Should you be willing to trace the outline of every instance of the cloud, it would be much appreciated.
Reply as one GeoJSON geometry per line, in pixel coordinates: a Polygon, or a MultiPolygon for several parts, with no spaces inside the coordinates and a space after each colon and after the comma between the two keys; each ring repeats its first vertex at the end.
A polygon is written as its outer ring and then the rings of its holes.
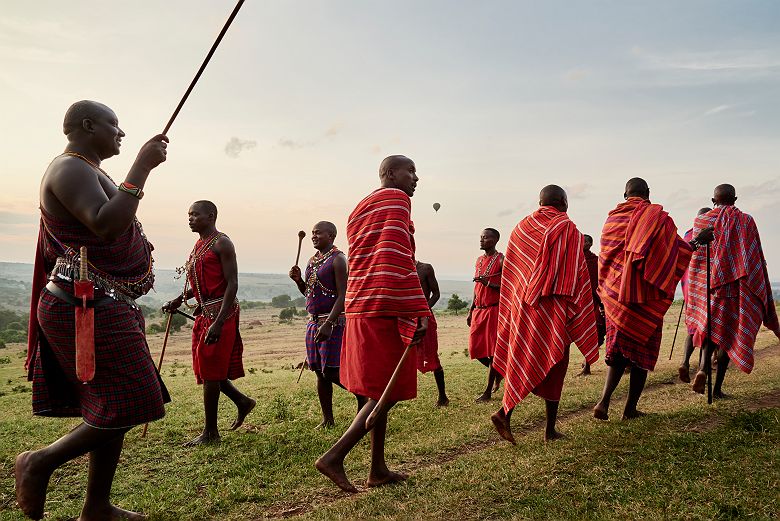
{"type": "Polygon", "coordinates": [[[279,147],[291,149],[298,149],[315,146],[326,140],[331,140],[337,137],[346,125],[340,122],[334,124],[329,127],[319,136],[312,140],[297,140],[289,138],[280,138],[277,143],[279,147]]]}
{"type": "Polygon", "coordinates": [[[776,51],[767,49],[706,51],[702,52],[679,52],[664,54],[648,52],[640,48],[631,49],[633,54],[643,59],[648,67],[659,69],[673,69],[691,71],[771,71],[780,72],[780,56],[776,51]]]}
{"type": "Polygon", "coordinates": [[[280,138],[277,145],[283,148],[296,149],[314,145],[312,143],[305,143],[297,141],[287,138],[280,138]]]}
{"type": "Polygon", "coordinates": [[[717,114],[730,109],[733,107],[730,105],[719,105],[708,110],[703,113],[703,116],[709,116],[717,114]]]}
{"type": "Polygon", "coordinates": [[[757,185],[736,186],[738,198],[739,196],[754,198],[770,198],[775,199],[780,193],[780,178],[777,178],[768,180],[757,185]]]}
{"type": "Polygon", "coordinates": [[[330,127],[325,131],[324,136],[327,138],[332,138],[336,136],[342,131],[344,127],[344,123],[336,123],[330,127]]]}
{"type": "Polygon", "coordinates": [[[39,219],[39,214],[35,213],[17,212],[4,210],[0,210],[0,224],[5,225],[15,225],[37,223],[39,219]]]}
{"type": "Polygon", "coordinates": [[[584,79],[589,76],[590,76],[591,72],[587,69],[583,68],[576,68],[567,72],[564,76],[565,79],[572,82],[578,82],[584,79]]]}
{"type": "Polygon", "coordinates": [[[243,140],[236,137],[232,137],[225,146],[224,150],[226,155],[233,158],[238,158],[241,153],[246,150],[250,150],[256,148],[257,142],[253,140],[243,140]]]}
{"type": "Polygon", "coordinates": [[[579,183],[577,184],[563,187],[566,192],[569,199],[581,199],[585,198],[587,193],[592,186],[587,183],[579,183]]]}

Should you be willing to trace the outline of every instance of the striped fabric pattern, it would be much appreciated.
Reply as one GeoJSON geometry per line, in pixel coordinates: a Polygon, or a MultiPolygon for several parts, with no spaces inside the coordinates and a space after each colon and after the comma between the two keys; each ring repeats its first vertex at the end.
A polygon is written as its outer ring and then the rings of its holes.
{"type": "MultiPolygon", "coordinates": [[[[778,334],[780,330],[759,235],[755,222],[752,217],[733,206],[722,206],[696,218],[694,225],[694,234],[711,225],[714,229],[715,238],[711,245],[711,324],[712,342],[727,351],[731,360],[744,372],[751,373],[754,363],[753,349],[756,337],[762,323],[778,334]]],[[[706,337],[706,249],[702,247],[694,253],[688,272],[688,299],[685,324],[694,331],[694,345],[701,346],[706,337]]]]}
{"type": "Polygon", "coordinates": [[[521,221],[513,231],[506,249],[500,294],[498,328],[498,338],[492,366],[506,379],[503,405],[506,411],[511,410],[542,382],[554,366],[564,358],[566,349],[573,341],[591,364],[599,358],[591,287],[583,249],[583,237],[567,214],[545,205],[521,221]]]}
{"type": "Polygon", "coordinates": [[[610,212],[601,234],[599,278],[599,295],[604,306],[607,319],[639,344],[644,344],[655,334],[672,302],[676,286],[686,269],[692,253],[691,247],[679,237],[674,222],[661,206],[637,197],[630,197],[610,212]]]}
{"type": "Polygon", "coordinates": [[[411,219],[411,199],[404,191],[393,188],[380,188],[369,195],[360,202],[348,218],[347,235],[349,246],[348,264],[349,268],[345,305],[345,313],[348,318],[397,317],[401,336],[406,346],[410,343],[416,327],[418,317],[430,316],[430,311],[421,287],[414,258],[415,246],[413,237],[414,229],[411,219]]]}

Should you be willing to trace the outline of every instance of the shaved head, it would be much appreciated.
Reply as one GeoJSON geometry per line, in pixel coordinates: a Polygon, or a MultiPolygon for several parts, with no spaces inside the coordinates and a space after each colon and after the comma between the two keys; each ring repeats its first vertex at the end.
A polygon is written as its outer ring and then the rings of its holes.
{"type": "Polygon", "coordinates": [[[626,184],[624,196],[627,197],[640,197],[645,199],[649,198],[649,187],[646,181],[638,177],[630,179],[626,184]]]}
{"type": "Polygon", "coordinates": [[[332,223],[327,221],[321,221],[315,224],[314,229],[322,230],[329,234],[334,239],[337,235],[337,230],[336,226],[332,223]]]}
{"type": "Polygon", "coordinates": [[[735,189],[733,185],[729,184],[722,184],[717,186],[714,191],[714,196],[712,200],[714,204],[719,205],[733,205],[737,198],[735,189]]]}
{"type": "Polygon", "coordinates": [[[72,104],[66,112],[63,124],[63,131],[66,136],[75,131],[83,128],[83,122],[85,119],[94,120],[107,116],[116,117],[113,111],[107,106],[101,103],[89,100],[83,100],[72,104]]]}
{"type": "Polygon", "coordinates": [[[392,155],[385,158],[381,163],[379,169],[380,178],[385,177],[389,171],[397,169],[406,166],[412,162],[412,160],[405,156],[401,155],[392,155]]]}
{"type": "Polygon", "coordinates": [[[586,234],[583,234],[584,240],[584,250],[590,250],[593,244],[593,239],[590,235],[586,234]]]}
{"type": "Polygon", "coordinates": [[[197,207],[206,214],[213,214],[215,221],[217,217],[217,209],[216,205],[212,202],[207,200],[200,200],[192,203],[191,207],[197,207]]]}
{"type": "Polygon", "coordinates": [[[539,206],[551,206],[561,211],[565,212],[568,208],[567,196],[564,189],[557,185],[547,185],[540,191],[539,200],[539,206]]]}
{"type": "Polygon", "coordinates": [[[703,207],[698,210],[697,215],[701,215],[707,213],[712,210],[711,208],[707,207],[703,207]]]}

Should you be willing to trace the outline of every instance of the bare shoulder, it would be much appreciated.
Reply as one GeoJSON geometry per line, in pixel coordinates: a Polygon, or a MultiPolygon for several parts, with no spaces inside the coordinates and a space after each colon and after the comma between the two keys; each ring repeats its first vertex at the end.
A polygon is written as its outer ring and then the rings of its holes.
{"type": "Polygon", "coordinates": [[[223,234],[216,240],[213,246],[214,250],[218,253],[229,252],[235,252],[235,247],[231,239],[227,235],[223,234]]]}
{"type": "Polygon", "coordinates": [[[56,188],[59,184],[68,183],[98,182],[98,172],[90,165],[84,161],[78,158],[70,156],[61,156],[54,159],[45,172],[42,183],[43,188],[56,188]]]}
{"type": "Polygon", "coordinates": [[[338,268],[346,268],[347,266],[347,260],[346,255],[342,252],[340,251],[334,256],[333,261],[333,265],[338,268]]]}
{"type": "Polygon", "coordinates": [[[57,217],[69,221],[73,220],[74,212],[71,211],[80,194],[88,194],[101,201],[106,199],[105,192],[100,181],[98,171],[84,161],[74,157],[62,156],[54,159],[45,172],[40,185],[40,203],[43,209],[57,217]]]}

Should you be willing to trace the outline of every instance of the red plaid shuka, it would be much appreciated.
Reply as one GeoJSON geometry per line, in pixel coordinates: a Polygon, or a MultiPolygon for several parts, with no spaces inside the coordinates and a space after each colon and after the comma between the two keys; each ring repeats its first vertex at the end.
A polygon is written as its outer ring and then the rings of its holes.
{"type": "Polygon", "coordinates": [[[375,191],[361,201],[349,216],[347,230],[349,245],[348,265],[349,269],[345,305],[345,313],[348,318],[399,317],[399,331],[406,345],[410,342],[417,325],[417,318],[432,315],[421,287],[414,258],[414,228],[411,219],[411,201],[409,196],[401,190],[393,188],[383,188],[375,191]]]}
{"type": "MultiPolygon", "coordinates": [[[[753,349],[756,336],[762,323],[780,336],[780,330],[765,261],[756,224],[752,217],[733,206],[721,206],[697,217],[694,224],[694,235],[709,226],[714,227],[715,238],[711,245],[711,326],[712,342],[727,352],[731,360],[744,372],[751,373],[754,363],[753,349]]],[[[688,272],[688,299],[686,313],[686,323],[694,332],[694,345],[701,346],[706,336],[706,250],[703,246],[694,253],[688,272]]]]}
{"type": "MultiPolygon", "coordinates": [[[[134,223],[115,241],[108,243],[101,240],[81,224],[60,222],[42,209],[41,224],[34,271],[29,335],[28,376],[33,382],[33,413],[42,416],[81,416],[88,425],[99,428],[123,428],[159,419],[164,415],[164,403],[170,399],[152,361],[146,341],[143,314],[126,301],[149,291],[153,280],[151,269],[151,244],[146,240],[138,223],[134,223]],[[54,266],[58,258],[63,259],[84,244],[88,249],[90,276],[98,286],[111,282],[123,298],[95,308],[95,332],[96,376],[87,384],[78,383],[75,372],[75,329],[74,308],[43,289],[48,275],[64,290],[72,293],[72,282],[66,278],[69,269],[77,270],[77,266],[63,267],[62,263],[54,266]]],[[[104,290],[96,290],[96,297],[105,296],[104,290]]]]}
{"type": "MultiPolygon", "coordinates": [[[[345,307],[347,322],[341,356],[341,381],[349,391],[361,396],[379,399],[405,349],[410,343],[417,325],[418,318],[431,315],[418,275],[414,258],[413,225],[411,219],[411,200],[402,190],[384,188],[375,191],[359,203],[348,219],[347,234],[349,245],[348,265],[349,269],[345,307]]],[[[399,379],[390,397],[391,402],[416,398],[416,371],[415,354],[411,353],[401,369],[399,379]]]]}
{"type": "Polygon", "coordinates": [[[544,382],[553,368],[566,357],[566,350],[573,341],[589,362],[593,363],[599,358],[590,282],[583,250],[583,236],[566,214],[547,205],[520,221],[513,231],[506,249],[501,283],[497,340],[493,366],[506,379],[503,403],[505,410],[509,411],[544,382]]]}
{"type": "Polygon", "coordinates": [[[621,354],[639,368],[650,370],[654,369],[660,347],[659,329],[662,325],[664,315],[672,303],[676,286],[686,269],[693,250],[678,234],[674,222],[661,206],[638,197],[629,197],[626,202],[619,204],[609,215],[601,235],[599,279],[599,295],[604,306],[607,322],[607,363],[616,354],[621,354]]]}

